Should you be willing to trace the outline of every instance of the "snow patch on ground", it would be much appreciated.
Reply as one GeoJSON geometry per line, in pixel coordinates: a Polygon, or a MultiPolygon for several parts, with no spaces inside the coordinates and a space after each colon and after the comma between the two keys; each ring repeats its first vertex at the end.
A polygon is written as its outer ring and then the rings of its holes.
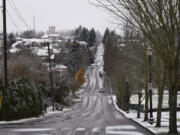
{"type": "MultiPolygon", "coordinates": [[[[169,100],[168,101],[169,97],[167,93],[163,95],[163,106],[164,108],[168,108],[169,104],[168,102],[169,100]]],[[[154,93],[152,97],[153,99],[152,98],[153,102],[153,108],[157,108],[158,104],[158,94],[156,93],[154,93]]],[[[130,102],[134,104],[138,104],[138,94],[133,94],[130,99],[130,102]]],[[[179,106],[180,102],[180,94],[176,95],[178,96],[177,99],[177,103],[179,106]]],[[[146,104],[145,103],[145,100],[143,100],[142,105],[146,104]]]]}
{"type": "MultiPolygon", "coordinates": [[[[162,126],[161,128],[157,128],[155,127],[155,123],[153,124],[152,125],[147,122],[145,122],[143,121],[144,115],[144,113],[141,113],[141,118],[137,118],[137,111],[133,110],[130,110],[129,113],[127,113],[119,108],[117,105],[117,101],[116,96],[112,96],[114,107],[115,105],[116,110],[117,110],[121,113],[126,117],[129,119],[131,119],[138,123],[142,126],[149,130],[150,131],[155,134],[167,133],[169,129],[169,112],[162,112],[162,120],[161,124],[162,126]]],[[[180,131],[180,112],[177,112],[177,117],[178,121],[177,123],[179,133],[180,131]]],[[[154,119],[157,115],[157,113],[155,112],[153,113],[154,119]]]]}

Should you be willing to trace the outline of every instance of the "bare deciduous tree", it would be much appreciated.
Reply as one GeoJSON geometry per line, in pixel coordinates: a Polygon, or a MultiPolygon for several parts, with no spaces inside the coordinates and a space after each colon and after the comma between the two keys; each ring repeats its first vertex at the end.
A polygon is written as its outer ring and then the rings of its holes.
{"type": "Polygon", "coordinates": [[[169,123],[169,134],[177,134],[177,121],[176,117],[177,103],[177,92],[178,88],[179,76],[178,78],[179,69],[180,41],[179,43],[180,37],[180,0],[105,0],[101,1],[99,0],[95,0],[97,4],[102,7],[107,9],[116,16],[124,20],[129,20],[136,27],[140,29],[153,47],[163,62],[167,72],[167,76],[169,93],[169,105],[170,111],[169,116],[170,114],[169,123]],[[132,20],[130,18],[131,16],[132,20]]]}

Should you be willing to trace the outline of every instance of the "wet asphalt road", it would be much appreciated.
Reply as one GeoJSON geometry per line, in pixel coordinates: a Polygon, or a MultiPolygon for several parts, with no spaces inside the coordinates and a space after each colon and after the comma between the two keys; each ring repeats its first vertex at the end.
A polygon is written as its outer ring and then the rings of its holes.
{"type": "MultiPolygon", "coordinates": [[[[82,99],[81,105],[75,110],[67,111],[64,113],[51,115],[41,119],[20,123],[8,124],[0,125],[0,135],[150,135],[150,133],[146,131],[137,125],[133,122],[124,117],[118,112],[117,112],[112,103],[111,94],[107,85],[104,84],[104,77],[100,77],[99,73],[102,69],[102,62],[99,62],[100,58],[97,58],[94,65],[89,68],[87,75],[87,81],[88,79],[87,86],[85,92],[81,95],[82,99]],[[103,94],[98,91],[104,87],[106,92],[103,94]]],[[[102,52],[101,51],[102,47],[100,44],[98,53],[102,52]]]]}

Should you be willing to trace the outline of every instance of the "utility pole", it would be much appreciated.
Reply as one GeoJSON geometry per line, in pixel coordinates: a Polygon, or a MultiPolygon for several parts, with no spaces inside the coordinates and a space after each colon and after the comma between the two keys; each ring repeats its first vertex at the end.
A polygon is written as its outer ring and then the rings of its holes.
{"type": "Polygon", "coordinates": [[[36,35],[36,22],[35,13],[33,16],[33,26],[34,32],[36,35]]]}
{"type": "Polygon", "coordinates": [[[49,42],[47,43],[48,49],[48,56],[49,62],[49,66],[50,72],[49,70],[50,74],[50,80],[51,86],[51,90],[52,94],[51,92],[51,98],[53,106],[53,110],[54,112],[55,104],[55,96],[53,84],[53,77],[52,73],[51,60],[51,55],[50,51],[49,42]]]}
{"type": "Polygon", "coordinates": [[[8,86],[7,70],[7,36],[6,21],[6,0],[3,0],[3,36],[4,50],[4,80],[5,88],[9,87],[8,86]]]}

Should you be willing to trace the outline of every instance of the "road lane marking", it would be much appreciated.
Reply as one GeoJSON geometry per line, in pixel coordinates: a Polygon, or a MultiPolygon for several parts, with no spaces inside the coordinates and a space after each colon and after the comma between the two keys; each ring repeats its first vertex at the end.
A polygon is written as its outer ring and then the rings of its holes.
{"type": "Polygon", "coordinates": [[[92,133],[99,133],[101,129],[100,127],[96,127],[92,129],[92,133]]]}
{"type": "Polygon", "coordinates": [[[111,134],[116,135],[122,134],[125,135],[145,135],[137,131],[132,131],[136,129],[138,129],[134,126],[129,125],[125,125],[123,126],[107,126],[105,129],[106,134],[109,135],[111,134]]]}
{"type": "Polygon", "coordinates": [[[75,131],[85,131],[87,129],[83,128],[79,127],[78,129],[77,127],[75,131]]]}
{"type": "Polygon", "coordinates": [[[105,133],[108,135],[112,135],[110,134],[115,135],[145,135],[139,132],[133,131],[109,131],[105,133]]]}
{"type": "Polygon", "coordinates": [[[52,135],[50,134],[32,134],[35,135],[52,135]]]}
{"type": "Polygon", "coordinates": [[[15,132],[31,132],[44,131],[51,131],[55,130],[52,128],[20,128],[18,129],[14,129],[10,131],[15,132]]]}
{"type": "Polygon", "coordinates": [[[121,126],[107,126],[106,129],[109,130],[123,130],[121,129],[126,130],[129,129],[127,130],[132,129],[130,130],[134,129],[138,129],[134,126],[128,125],[125,125],[121,126]]]}

